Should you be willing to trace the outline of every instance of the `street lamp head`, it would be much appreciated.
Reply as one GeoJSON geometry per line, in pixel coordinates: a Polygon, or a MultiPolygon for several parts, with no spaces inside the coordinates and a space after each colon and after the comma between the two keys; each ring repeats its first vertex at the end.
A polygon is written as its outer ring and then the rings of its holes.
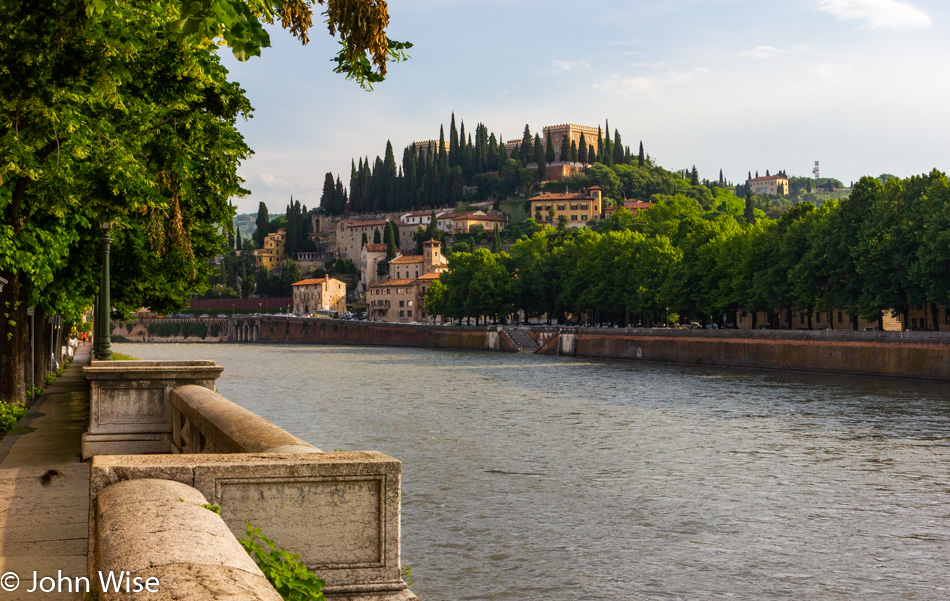
{"type": "Polygon", "coordinates": [[[100,228],[104,231],[102,232],[107,233],[111,230],[112,226],[112,221],[110,220],[105,220],[105,219],[100,222],[100,228]]]}

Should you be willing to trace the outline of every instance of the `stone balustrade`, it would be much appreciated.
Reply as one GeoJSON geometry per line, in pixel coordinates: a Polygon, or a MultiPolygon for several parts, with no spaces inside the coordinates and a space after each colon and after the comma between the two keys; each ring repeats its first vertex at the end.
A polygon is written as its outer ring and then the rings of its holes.
{"type": "Polygon", "coordinates": [[[212,390],[223,369],[212,361],[140,361],[93,361],[82,370],[90,383],[90,425],[82,440],[83,459],[87,459],[97,454],[120,454],[165,453],[170,451],[172,432],[171,390],[183,385],[196,385],[212,390]]]}
{"type": "MultiPolygon", "coordinates": [[[[325,453],[252,412],[237,405],[212,391],[213,379],[184,382],[168,374],[187,366],[168,361],[165,376],[155,377],[165,362],[112,362],[107,373],[97,363],[87,374],[93,386],[98,386],[97,407],[101,414],[135,415],[136,390],[150,390],[151,427],[167,435],[164,446],[156,444],[142,452],[143,445],[120,455],[107,452],[117,446],[98,445],[91,464],[90,579],[94,576],[120,535],[145,550],[162,543],[136,529],[133,519],[114,527],[119,534],[104,537],[102,503],[99,497],[123,482],[143,480],[176,482],[221,508],[221,517],[233,536],[244,537],[247,522],[259,528],[280,546],[299,555],[308,567],[326,582],[325,598],[342,601],[410,601],[416,599],[400,576],[401,462],[378,452],[343,452],[325,453]],[[125,363],[131,363],[127,374],[121,374],[125,363]]],[[[126,512],[148,516],[154,509],[130,501],[126,512]]],[[[183,362],[207,371],[216,375],[222,370],[211,362],[183,362]]],[[[130,419],[110,421],[113,426],[135,423],[130,419]]],[[[135,435],[141,432],[116,429],[113,433],[135,435]]],[[[202,530],[193,536],[206,537],[202,530]]],[[[170,598],[178,594],[177,584],[170,598]]]]}
{"type": "Polygon", "coordinates": [[[321,450],[292,435],[273,423],[203,387],[195,385],[186,385],[173,390],[171,394],[172,418],[172,453],[317,453],[321,450]]]}
{"type": "Polygon", "coordinates": [[[218,599],[239,599],[251,601],[281,601],[281,597],[237,540],[220,516],[203,506],[209,503],[199,491],[182,483],[159,479],[137,479],[117,483],[98,491],[94,512],[98,526],[91,582],[98,586],[100,600],[146,598],[175,599],[181,601],[210,601],[218,599]]]}

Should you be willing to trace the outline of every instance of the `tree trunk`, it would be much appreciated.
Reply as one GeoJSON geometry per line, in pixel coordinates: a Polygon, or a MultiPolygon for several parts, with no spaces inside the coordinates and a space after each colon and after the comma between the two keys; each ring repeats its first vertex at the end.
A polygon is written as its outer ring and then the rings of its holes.
{"type": "Polygon", "coordinates": [[[24,368],[22,351],[25,335],[28,331],[26,311],[21,298],[26,295],[26,288],[17,273],[4,273],[3,277],[8,280],[0,294],[0,307],[2,314],[0,321],[0,402],[9,403],[25,402],[26,383],[25,378],[26,372],[24,368]]]}
{"type": "Polygon", "coordinates": [[[808,309],[807,314],[807,326],[810,331],[812,328],[812,309],[808,309]]]}
{"type": "Polygon", "coordinates": [[[934,331],[940,331],[939,316],[939,309],[936,303],[930,303],[931,314],[933,323],[933,327],[934,331]]]}
{"type": "Polygon", "coordinates": [[[853,314],[851,315],[850,315],[852,323],[852,328],[855,332],[859,329],[859,325],[858,318],[857,314],[853,314]]]}
{"type": "Polygon", "coordinates": [[[757,327],[757,311],[752,311],[752,328],[754,331],[757,327]]]}

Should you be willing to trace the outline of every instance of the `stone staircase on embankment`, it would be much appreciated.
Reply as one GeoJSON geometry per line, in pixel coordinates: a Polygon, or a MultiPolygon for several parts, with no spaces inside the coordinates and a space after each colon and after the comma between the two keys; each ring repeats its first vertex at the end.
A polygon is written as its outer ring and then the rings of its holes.
{"type": "Polygon", "coordinates": [[[535,353],[539,347],[537,343],[524,331],[520,329],[511,327],[503,328],[505,333],[511,341],[521,353],[535,353]]]}

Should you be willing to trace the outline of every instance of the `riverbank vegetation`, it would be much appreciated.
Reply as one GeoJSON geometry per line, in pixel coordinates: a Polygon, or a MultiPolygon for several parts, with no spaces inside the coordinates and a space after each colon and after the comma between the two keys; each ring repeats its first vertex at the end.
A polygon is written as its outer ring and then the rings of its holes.
{"type": "MultiPolygon", "coordinates": [[[[191,295],[204,291],[208,280],[208,261],[225,246],[233,210],[227,199],[244,193],[236,167],[251,154],[235,124],[252,113],[246,94],[221,65],[214,40],[225,42],[240,61],[256,55],[270,43],[264,23],[279,23],[304,43],[313,20],[310,5],[270,0],[252,3],[230,0],[189,3],[159,1],[153,3],[49,0],[39,10],[32,0],[8,0],[0,24],[0,52],[5,70],[0,82],[0,242],[0,403],[24,400],[29,348],[27,307],[34,307],[37,324],[59,314],[69,326],[91,307],[98,288],[100,225],[111,223],[112,251],[113,308],[120,316],[143,305],[164,313],[182,309],[191,295]]],[[[386,63],[405,59],[408,44],[389,40],[384,33],[389,21],[386,4],[365,0],[342,0],[325,14],[330,32],[342,42],[333,69],[369,89],[386,75],[386,63]]]]}
{"type": "Polygon", "coordinates": [[[702,202],[693,194],[656,195],[654,206],[636,217],[621,208],[593,229],[548,228],[516,242],[507,253],[482,249],[451,254],[449,270],[427,293],[426,308],[428,314],[475,319],[484,316],[499,320],[519,309],[528,316],[596,322],[605,321],[650,325],[665,323],[671,316],[713,322],[735,321],[737,311],[779,312],[786,321],[793,310],[808,314],[842,308],[873,321],[885,310],[906,315],[911,307],[929,304],[933,322],[926,327],[940,329],[937,306],[950,307],[950,184],[945,174],[936,171],[902,180],[864,177],[842,201],[829,200],[818,207],[810,203],[795,204],[777,219],[763,218],[726,194],[710,191],[713,202],[702,202]]]}

